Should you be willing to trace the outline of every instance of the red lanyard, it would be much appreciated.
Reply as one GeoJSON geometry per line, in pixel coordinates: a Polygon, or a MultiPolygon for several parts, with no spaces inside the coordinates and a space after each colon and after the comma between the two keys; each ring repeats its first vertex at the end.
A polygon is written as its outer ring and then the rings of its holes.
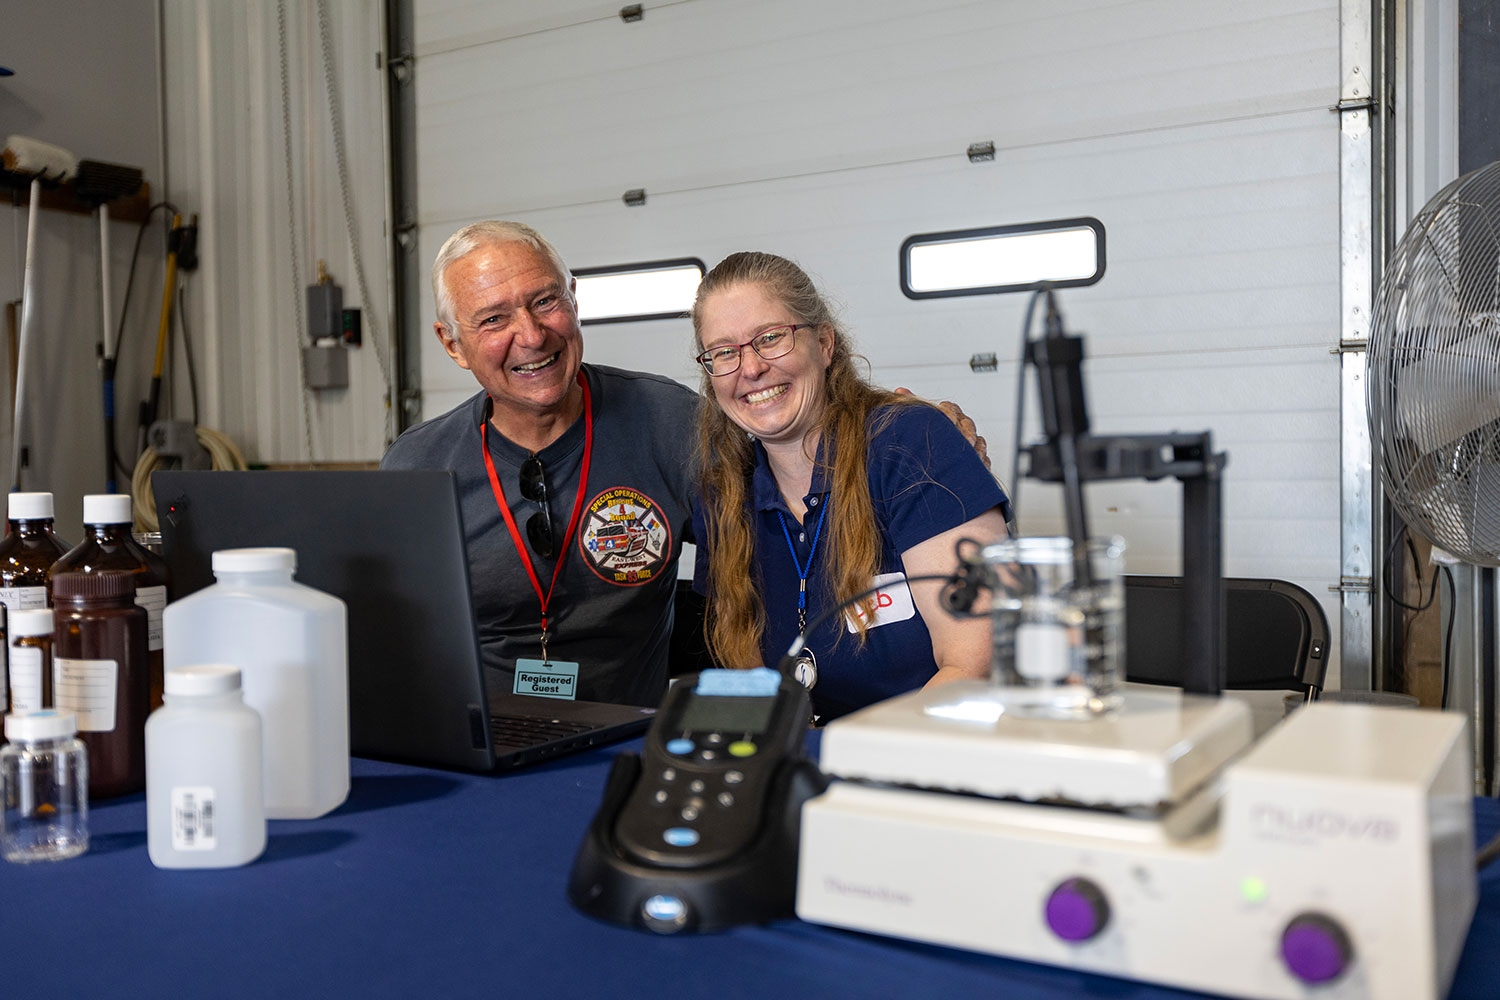
{"type": "Polygon", "coordinates": [[[481,436],[484,461],[494,496],[541,605],[543,658],[546,659],[547,609],[565,556],[580,519],[585,497],[592,449],[593,427],[590,389],[584,372],[580,368],[577,379],[582,388],[584,397],[585,439],[578,490],[568,527],[564,536],[547,593],[544,595],[515,521],[505,500],[487,444],[488,417],[483,421],[481,436]]]}

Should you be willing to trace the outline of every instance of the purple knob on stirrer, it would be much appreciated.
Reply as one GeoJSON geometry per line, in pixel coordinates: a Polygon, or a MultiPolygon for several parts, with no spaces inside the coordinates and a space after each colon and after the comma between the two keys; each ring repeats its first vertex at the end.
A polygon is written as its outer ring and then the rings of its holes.
{"type": "Polygon", "coordinates": [[[1049,928],[1061,939],[1071,942],[1080,942],[1090,940],[1102,932],[1109,920],[1110,908],[1103,891],[1093,882],[1085,878],[1070,878],[1057,886],[1049,896],[1044,909],[1045,920],[1049,928]]]}

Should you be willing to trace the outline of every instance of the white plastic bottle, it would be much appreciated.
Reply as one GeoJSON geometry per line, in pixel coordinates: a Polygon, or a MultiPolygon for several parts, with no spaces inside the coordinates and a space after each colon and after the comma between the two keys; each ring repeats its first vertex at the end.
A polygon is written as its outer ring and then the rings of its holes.
{"type": "Polygon", "coordinates": [[[216,583],[169,605],[164,612],[165,669],[205,663],[229,663],[241,669],[244,703],[257,711],[262,721],[264,800],[268,819],[308,819],[326,814],[344,801],[349,791],[349,747],[346,607],[340,599],[293,581],[295,552],[285,547],[215,551],[211,560],[216,583]]]}
{"type": "Polygon", "coordinates": [[[146,724],[148,854],[158,868],[220,868],[244,865],[258,858],[266,846],[266,819],[262,788],[261,723],[256,711],[243,703],[240,668],[225,664],[206,664],[167,670],[165,677],[165,705],[150,716],[146,724]]]}

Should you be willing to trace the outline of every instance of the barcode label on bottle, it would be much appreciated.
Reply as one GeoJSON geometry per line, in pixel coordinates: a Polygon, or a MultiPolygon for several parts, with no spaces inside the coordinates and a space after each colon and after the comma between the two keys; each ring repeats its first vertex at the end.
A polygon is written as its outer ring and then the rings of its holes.
{"type": "Polygon", "coordinates": [[[148,613],[148,649],[153,652],[161,650],[163,646],[163,612],[167,602],[167,591],[165,586],[156,585],[136,588],[135,604],[146,609],[148,613]]]}
{"type": "Polygon", "coordinates": [[[42,649],[35,647],[12,647],[9,652],[9,667],[11,694],[11,711],[16,712],[40,711],[42,707],[42,649]]]}
{"type": "Polygon", "coordinates": [[[0,587],[0,600],[10,611],[34,609],[43,609],[47,607],[46,592],[45,586],[24,586],[6,588],[0,587]]]}
{"type": "Polygon", "coordinates": [[[110,659],[78,659],[55,657],[53,665],[54,691],[55,706],[60,710],[76,712],[78,732],[109,732],[115,729],[119,670],[117,661],[110,659]]]}
{"type": "Polygon", "coordinates": [[[207,786],[183,786],[173,788],[171,792],[171,823],[173,848],[180,851],[211,850],[216,846],[214,805],[215,797],[214,790],[207,786]]]}

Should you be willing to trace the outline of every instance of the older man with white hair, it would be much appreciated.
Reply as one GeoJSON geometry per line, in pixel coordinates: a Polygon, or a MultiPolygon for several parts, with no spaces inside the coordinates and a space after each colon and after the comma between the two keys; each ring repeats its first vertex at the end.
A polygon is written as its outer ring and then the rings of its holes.
{"type": "Polygon", "coordinates": [[[387,450],[382,469],[452,469],[457,475],[482,654],[490,688],[526,693],[537,676],[574,677],[564,688],[587,700],[655,706],[666,690],[677,562],[691,525],[692,435],[698,396],[663,376],[584,364],[573,277],[554,248],[536,230],[518,223],[489,221],[466,226],[445,243],[434,262],[435,332],[453,361],[473,374],[483,390],[453,410],[407,431],[387,450]]]}

